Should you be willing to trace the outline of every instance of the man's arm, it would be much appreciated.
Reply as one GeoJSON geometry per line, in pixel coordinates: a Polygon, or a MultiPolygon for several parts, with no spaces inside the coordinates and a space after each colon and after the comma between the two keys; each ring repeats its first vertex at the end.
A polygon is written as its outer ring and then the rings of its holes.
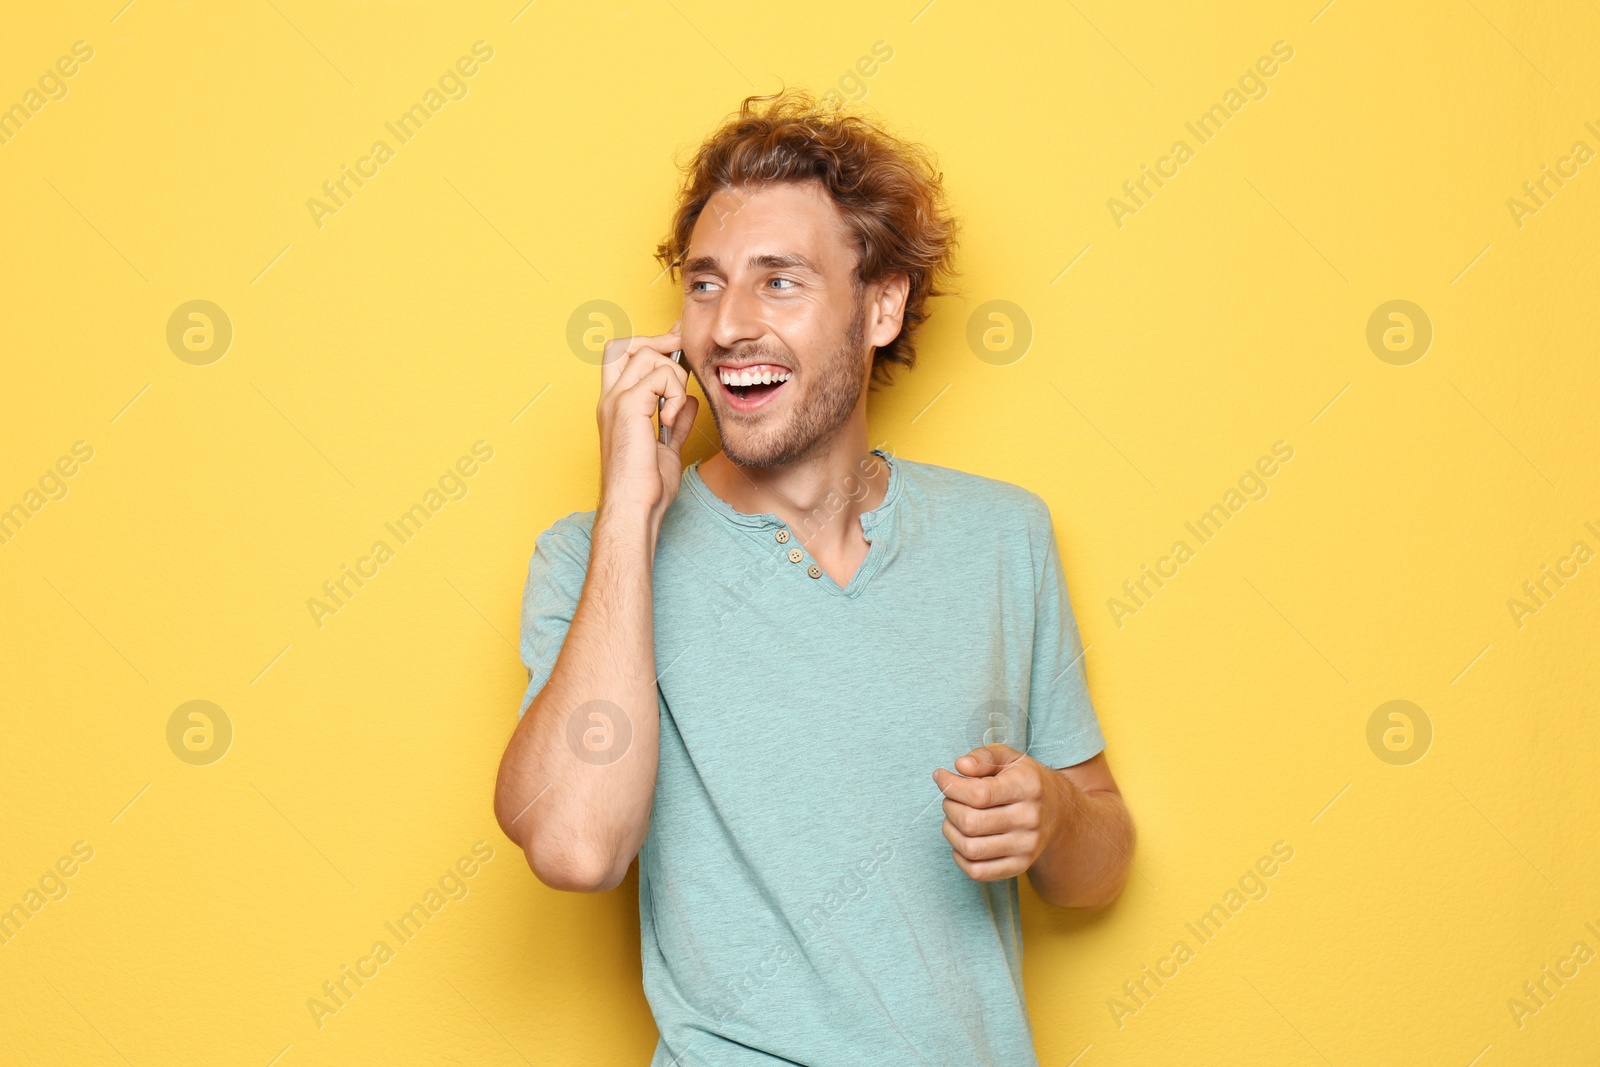
{"type": "Polygon", "coordinates": [[[669,334],[617,339],[607,343],[603,357],[601,398],[597,407],[601,449],[601,488],[583,587],[549,676],[517,725],[500,763],[494,798],[495,816],[505,834],[522,848],[535,876],[554,889],[603,892],[620,883],[648,833],[659,754],[659,723],[654,650],[653,560],[662,520],[679,487],[683,451],[699,402],[687,394],[687,371],[662,354],[682,347],[677,323],[669,334]],[[670,444],[659,443],[654,423],[658,410],[661,421],[672,429],[670,444]]]}
{"type": "Polygon", "coordinates": [[[1129,875],[1135,835],[1131,818],[1103,751],[1086,762],[1052,771],[1059,787],[1055,790],[1054,815],[1045,815],[1045,846],[1028,871],[1029,881],[1042,899],[1062,907],[1093,908],[1108,904],[1119,896],[1129,875]]]}
{"type": "Polygon", "coordinates": [[[552,673],[517,725],[501,760],[495,794],[495,816],[506,836],[522,848],[533,871],[544,884],[561,890],[604,891],[620,883],[647,833],[659,750],[659,716],[654,673],[651,536],[643,522],[601,521],[597,515],[584,587],[552,673]],[[596,742],[575,750],[569,736],[596,742]],[[619,753],[607,749],[626,737],[627,749],[619,753]]]}

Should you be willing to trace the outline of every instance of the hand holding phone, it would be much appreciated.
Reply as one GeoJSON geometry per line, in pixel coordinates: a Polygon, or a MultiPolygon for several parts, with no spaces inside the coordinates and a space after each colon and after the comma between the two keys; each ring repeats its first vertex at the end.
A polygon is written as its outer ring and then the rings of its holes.
{"type": "Polygon", "coordinates": [[[682,480],[682,451],[700,403],[690,392],[686,367],[681,365],[679,323],[662,334],[621,337],[607,341],[602,355],[600,400],[596,408],[601,459],[600,494],[595,522],[619,520],[624,528],[636,528],[640,518],[645,518],[653,539],[666,509],[676,496],[682,480]],[[664,434],[652,422],[666,417],[671,412],[670,426],[684,426],[684,433],[664,434]]]}

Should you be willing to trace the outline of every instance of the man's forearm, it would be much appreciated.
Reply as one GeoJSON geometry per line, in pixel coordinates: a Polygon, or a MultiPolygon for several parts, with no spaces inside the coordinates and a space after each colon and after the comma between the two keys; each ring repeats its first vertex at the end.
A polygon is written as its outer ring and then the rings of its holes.
{"type": "Polygon", "coordinates": [[[495,798],[496,815],[507,835],[523,848],[535,873],[545,882],[561,889],[604,890],[618,883],[647,834],[657,768],[659,725],[654,663],[652,573],[655,533],[645,521],[596,519],[586,580],[559,656],[548,681],[517,726],[501,763],[495,798]]]}
{"type": "Polygon", "coordinates": [[[1121,795],[1111,790],[1083,791],[1058,771],[1053,776],[1059,788],[1053,791],[1046,807],[1045,825],[1051,832],[1051,842],[1028,870],[1028,878],[1041,898],[1056,906],[1086,908],[1103,906],[1119,896],[1130,871],[1135,836],[1131,816],[1121,795]]]}

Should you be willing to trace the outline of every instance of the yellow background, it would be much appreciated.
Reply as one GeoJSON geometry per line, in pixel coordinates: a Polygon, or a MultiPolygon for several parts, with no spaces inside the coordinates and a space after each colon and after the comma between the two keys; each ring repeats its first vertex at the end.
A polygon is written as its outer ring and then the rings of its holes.
{"type": "MultiPolygon", "coordinates": [[[[641,333],[670,325],[677,303],[649,254],[665,229],[680,157],[746,94],[787,85],[845,89],[937,153],[964,228],[962,293],[937,302],[916,371],[873,400],[872,435],[900,455],[1019,482],[1051,502],[1111,760],[1139,825],[1138,870],[1118,904],[1098,916],[1051,911],[1024,885],[1028,998],[1045,1064],[1582,1063],[1600,1041],[1600,962],[1593,961],[1519,1028],[1506,1003],[1598,927],[1594,703],[1600,564],[1590,562],[1519,628],[1506,602],[1598,526],[1595,307],[1600,162],[1590,162],[1520,228],[1506,202],[1600,125],[1600,22],[1589,5],[1480,0],[1210,5],[743,4],[702,2],[401,4],[106,2],[11,9],[0,37],[0,105],[15,102],[79,39],[95,54],[0,152],[4,387],[0,403],[0,507],[10,508],[80,439],[95,453],[0,551],[4,753],[0,907],[18,903],[75,841],[95,853],[0,951],[0,1059],[21,1064],[646,1063],[656,1036],[639,984],[636,880],[598,897],[545,890],[496,829],[489,794],[526,678],[515,651],[522,580],[535,535],[562,514],[594,506],[596,368],[567,346],[568,317],[591,299],[618,302],[641,333]],[[1106,605],[1280,439],[1295,456],[1139,613],[1116,624],[1106,605]],[[495,850],[467,887],[320,1029],[306,1005],[480,840],[495,850]],[[494,458],[335,615],[315,625],[306,604],[481,439],[494,458]],[[1294,58],[1135,215],[1116,225],[1106,204],[1281,39],[1294,58]],[[479,39],[494,57],[320,229],[306,205],[479,39]],[[1295,858],[1120,1027],[1108,1005],[1279,840],[1295,858]],[[1367,347],[1368,316],[1394,298],[1420,305],[1435,329],[1424,358],[1396,367],[1367,347]],[[166,344],[168,316],[194,298],[224,308],[235,337],[220,361],[191,366],[166,344]],[[173,710],[199,698],[223,708],[235,735],[219,762],[190,766],[166,742],[173,710]],[[1367,746],[1368,717],[1394,698],[1420,706],[1434,734],[1423,759],[1392,766],[1367,746]],[[967,317],[989,299],[1014,302],[1033,326],[1029,351],[999,366],[968,349],[967,317]],[[869,77],[845,77],[879,40],[895,53],[869,77]]],[[[713,449],[708,413],[690,455],[713,449]]]]}

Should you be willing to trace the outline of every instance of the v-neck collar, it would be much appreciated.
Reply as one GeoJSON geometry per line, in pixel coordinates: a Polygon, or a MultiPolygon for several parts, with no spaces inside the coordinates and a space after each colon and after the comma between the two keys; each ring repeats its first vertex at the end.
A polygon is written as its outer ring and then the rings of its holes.
{"type": "MultiPolygon", "coordinates": [[[[877,507],[859,515],[863,535],[869,543],[869,550],[848,583],[842,588],[824,569],[818,579],[806,579],[834,595],[856,598],[880,565],[887,547],[880,531],[892,516],[903,488],[903,474],[899,460],[881,448],[872,448],[869,453],[879,456],[889,469],[889,478],[884,498],[877,507]]],[[[733,508],[705,484],[698,471],[700,460],[696,460],[684,469],[682,481],[696,500],[728,524],[754,532],[773,532],[790,528],[776,513],[743,513],[733,508]]],[[[792,535],[789,544],[804,554],[800,564],[821,567],[792,535]]],[[[782,553],[789,550],[774,539],[770,541],[770,549],[782,553]]],[[[797,565],[803,577],[806,569],[797,565]]]]}

